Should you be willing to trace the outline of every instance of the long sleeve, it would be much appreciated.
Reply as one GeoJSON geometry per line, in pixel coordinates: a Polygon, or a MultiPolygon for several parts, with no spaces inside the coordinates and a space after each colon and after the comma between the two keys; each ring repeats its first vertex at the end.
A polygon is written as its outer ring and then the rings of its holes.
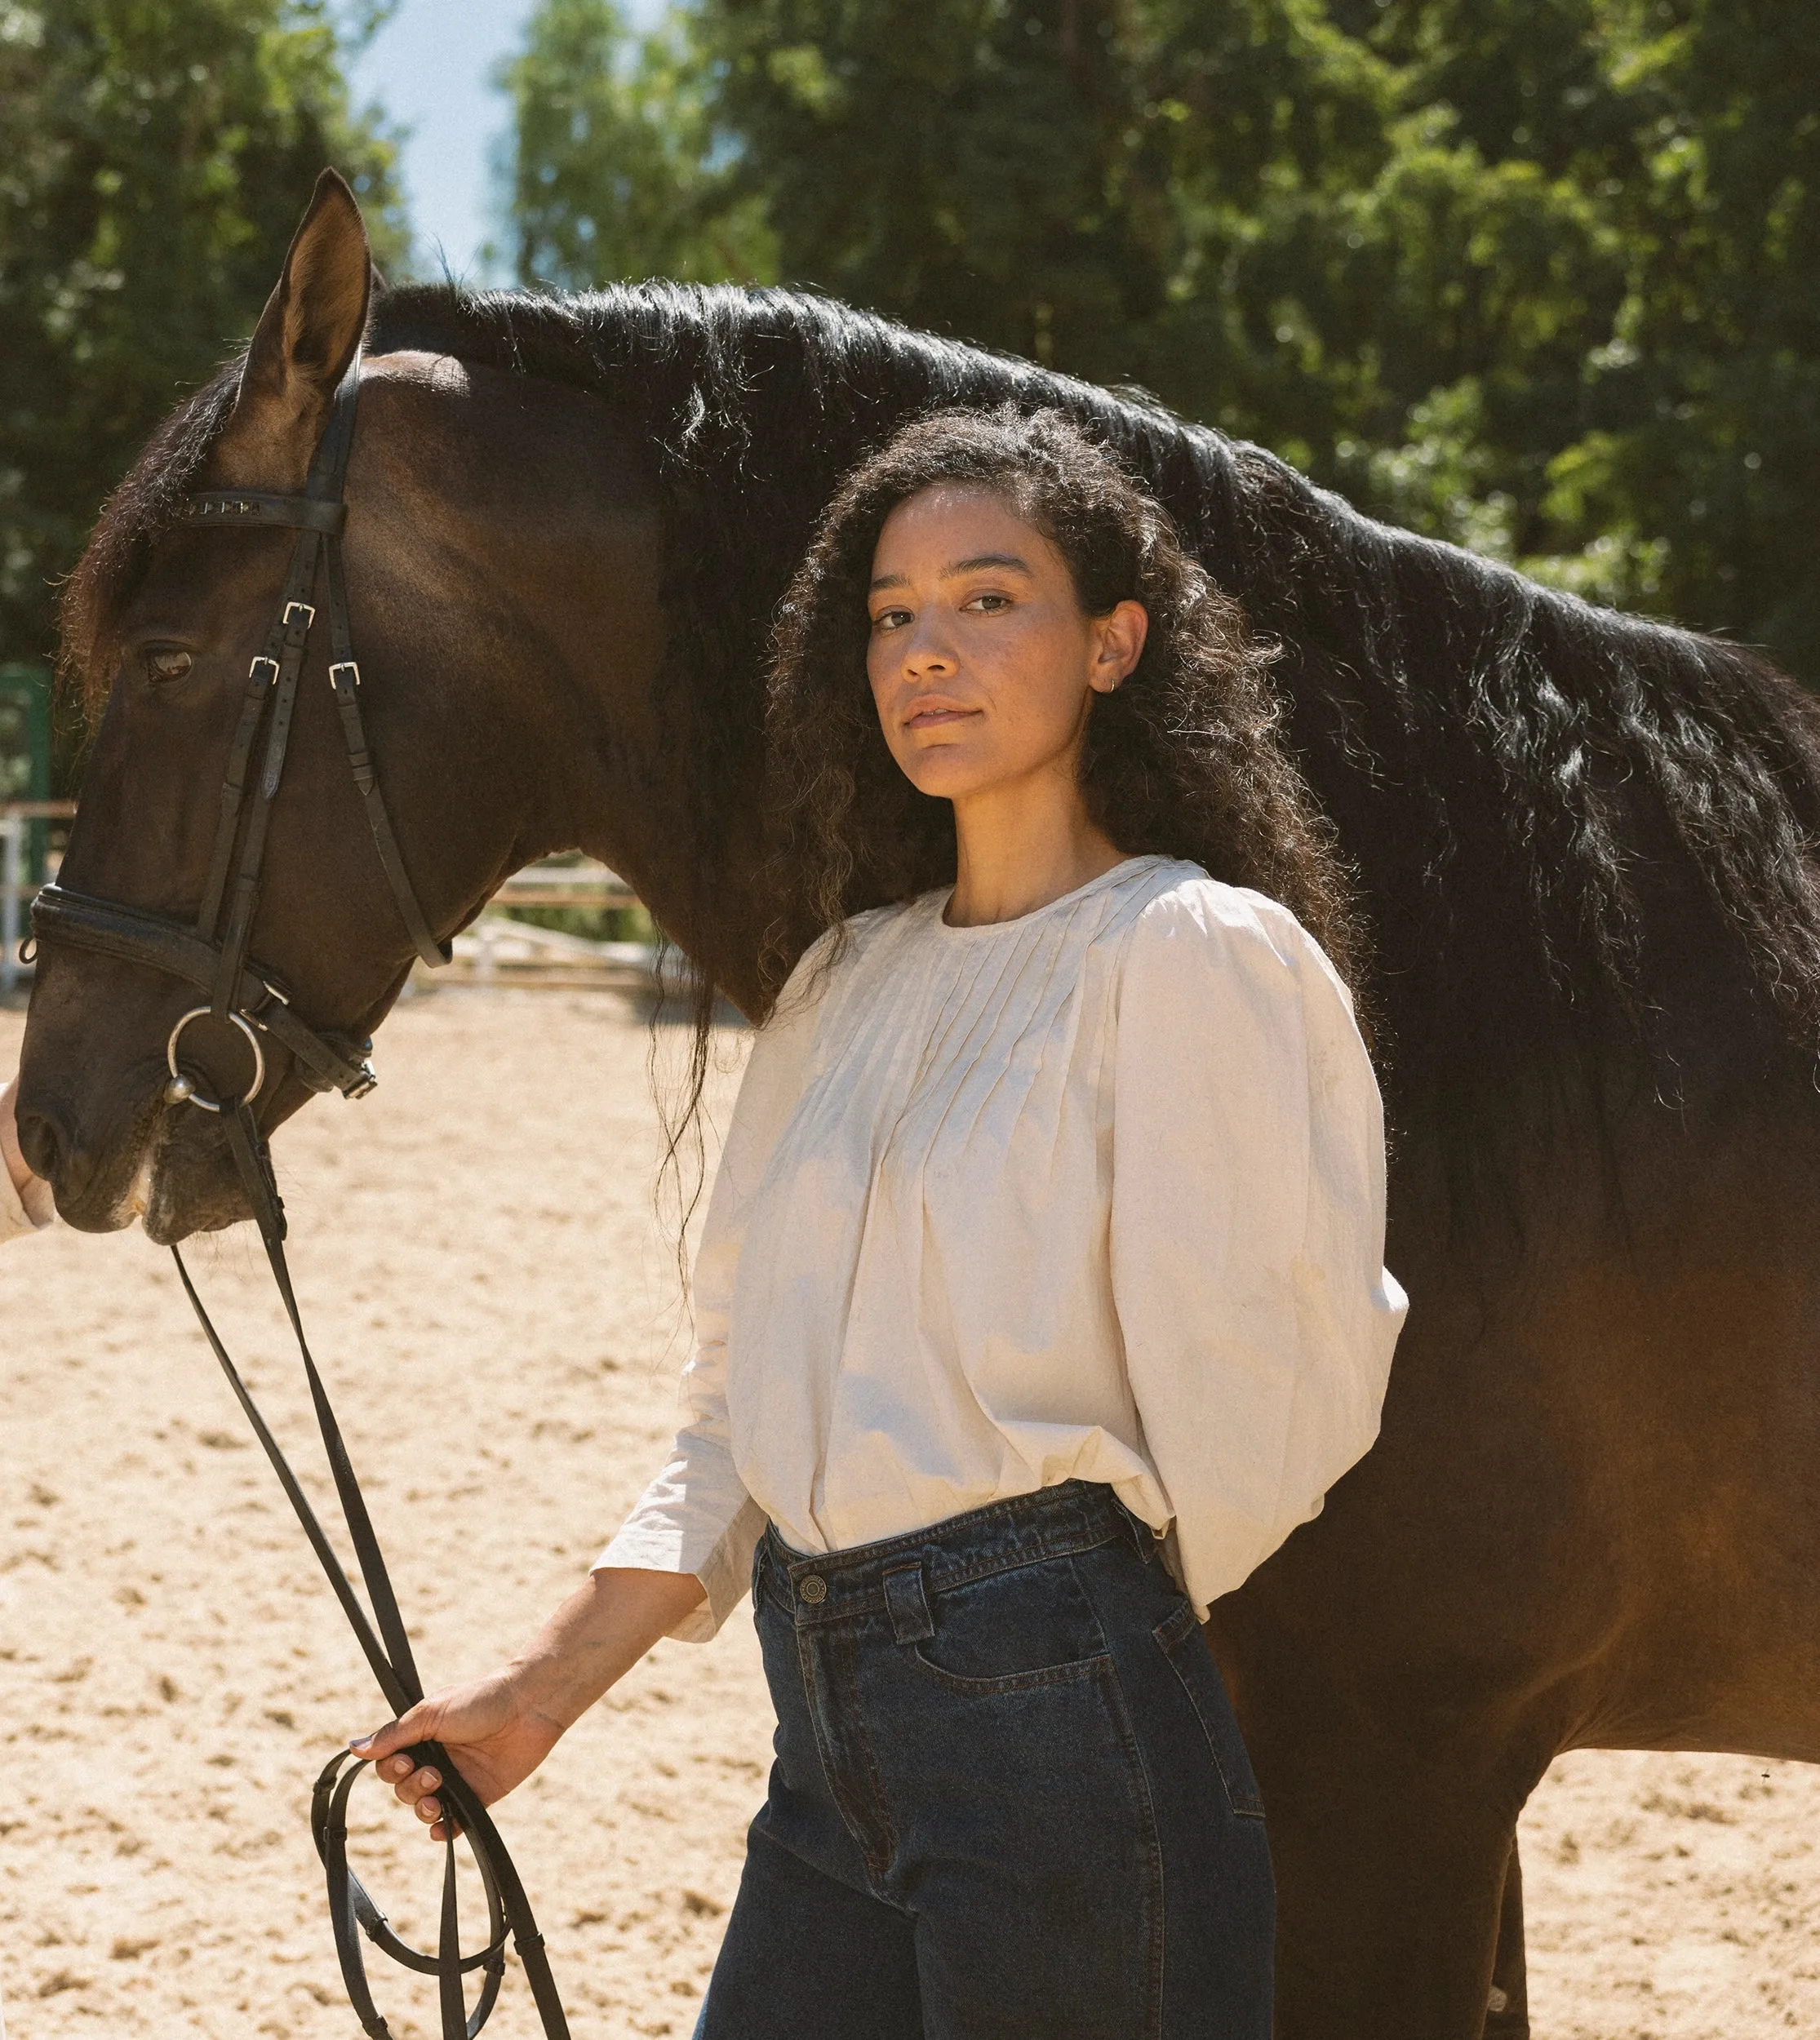
{"type": "Polygon", "coordinates": [[[1111,1270],[1129,1377],[1148,1448],[1172,1506],[1184,1588],[1198,1610],[1241,1584],[1294,1528],[1318,1513],[1326,1491],[1373,1444],[1406,1297],[1384,1266],[1385,1169],[1380,1096],[1345,987],[1314,941],[1287,910],[1258,894],[1202,880],[1152,901],[1134,927],[1120,984],[1115,1046],[1111,1270]]]}
{"type": "Polygon", "coordinates": [[[735,1284],[749,1210],[771,1155],[800,1094],[814,1029],[814,1001],[804,994],[819,952],[812,949],[793,973],[771,1018],[754,1039],[719,1164],[691,1276],[696,1343],[680,1381],[685,1418],[667,1461],[594,1566],[695,1572],[707,1590],[707,1599],[670,1633],[685,1642],[710,1640],[748,1590],[752,1554],[766,1520],[748,1493],[733,1461],[726,1397],[727,1343],[735,1284]]]}

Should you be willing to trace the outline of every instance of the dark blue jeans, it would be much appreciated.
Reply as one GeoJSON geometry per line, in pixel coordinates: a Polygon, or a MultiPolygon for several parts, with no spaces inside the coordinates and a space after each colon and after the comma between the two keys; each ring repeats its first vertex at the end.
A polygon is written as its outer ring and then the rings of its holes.
{"type": "Polygon", "coordinates": [[[1274,1900],[1261,1802],[1236,1724],[1205,1639],[1145,1528],[1102,1486],[1075,1481],[968,1513],[913,1534],[819,1557],[797,1553],[768,1532],[754,1560],[755,1613],[779,1725],[768,1799],[752,1825],[743,1881],[696,2031],[698,2040],[1268,2040],[1274,1900]]]}

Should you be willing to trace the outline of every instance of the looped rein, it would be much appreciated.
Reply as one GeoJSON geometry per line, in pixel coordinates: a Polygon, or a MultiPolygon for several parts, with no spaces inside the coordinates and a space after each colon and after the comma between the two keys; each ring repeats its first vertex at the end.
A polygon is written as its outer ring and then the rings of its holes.
{"type": "MultiPolygon", "coordinates": [[[[276,617],[247,676],[221,794],[220,818],[196,925],[48,885],[33,905],[34,936],[151,967],[206,991],[210,1004],[187,1012],[170,1036],[166,1106],[196,1106],[220,1116],[300,1356],[344,1522],[372,1608],[370,1616],[207,1313],[179,1249],[171,1249],[183,1287],[227,1380],[265,1452],[395,1716],[424,1697],[406,1627],[341,1432],[305,1337],[284,1250],[287,1223],[255,1108],[266,1075],[262,1036],[289,1050],[293,1071],[309,1087],[360,1098],[375,1085],[367,1042],[304,1022],[273,974],[249,960],[270,814],[279,790],[322,573],[331,637],[329,676],[353,772],[382,869],[415,953],[432,967],[449,960],[450,944],[436,938],[415,894],[377,782],[359,703],[361,678],[351,642],[340,542],[346,517],[344,488],[361,377],[357,351],[342,380],[302,494],[204,490],[187,498],[178,521],[194,530],[294,529],[298,534],[276,617]],[[207,1098],[180,1063],[180,1038],[191,1022],[208,1016],[237,1028],[252,1053],[251,1081],[238,1098],[207,1098]],[[256,775],[250,772],[262,729],[265,737],[256,775]]],[[[348,1863],[345,1810],[364,1762],[344,1749],[322,1771],[313,1795],[311,1827],[326,1880],[335,1944],[349,2000],[371,2040],[391,2040],[367,1983],[361,1934],[405,1967],[437,1978],[442,2040],[475,2040],[498,2000],[508,1944],[520,1957],[548,2040],[568,2040],[568,2027],[531,1909],[511,1859],[486,1809],[438,1745],[426,1741],[406,1754],[439,1770],[448,1828],[437,1951],[418,1951],[394,1933],[348,1863]],[[455,1829],[469,1846],[486,1895],[489,1938],[477,1954],[461,1954],[457,1905],[455,1829]],[[474,2011],[466,2011],[464,1979],[477,1970],[483,1977],[474,2011]]]]}
{"type": "MultiPolygon", "coordinates": [[[[361,1931],[390,1958],[419,1973],[437,1976],[442,2040],[475,2040],[491,2014],[500,1989],[508,1942],[525,1969],[548,2040],[567,2040],[568,2028],[535,1918],[511,1857],[486,1809],[438,1744],[426,1741],[407,1750],[415,1765],[434,1765],[444,1779],[439,1792],[451,1830],[446,1845],[438,1947],[434,1954],[412,1948],[397,1936],[348,1864],[345,1809],[365,1761],[343,1749],[330,1760],[317,1779],[310,1808],[313,1837],[324,1869],[336,1949],[350,2003],[371,2040],[389,2040],[390,2029],[375,2003],[366,1972],[361,1931]],[[488,1915],[488,1944],[476,1954],[461,1954],[456,1897],[455,1825],[468,1842],[482,1883],[488,1915]],[[475,1970],[484,1971],[481,1994],[471,2016],[466,2010],[463,1979],[475,1970]]],[[[423,1697],[423,1688],[389,1575],[333,1408],[306,1341],[284,1251],[285,1220],[266,1149],[244,1099],[224,1114],[231,1147],[252,1200],[263,1244],[297,1345],[344,1521],[373,1608],[370,1619],[313,1507],[203,1306],[179,1248],[172,1250],[182,1285],[215,1357],[282,1487],[393,1714],[401,1715],[423,1697]]]]}

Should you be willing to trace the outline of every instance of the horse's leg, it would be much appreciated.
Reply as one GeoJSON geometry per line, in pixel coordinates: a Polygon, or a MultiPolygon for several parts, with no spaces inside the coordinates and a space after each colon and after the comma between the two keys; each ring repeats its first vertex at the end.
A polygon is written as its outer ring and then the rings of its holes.
{"type": "Polygon", "coordinates": [[[1529,2040],[1526,1985],[1526,1967],[1521,1874],[1518,1838],[1513,1831],[1503,1885],[1488,2013],[1485,2029],[1485,2040],[1529,2040]]]}
{"type": "Polygon", "coordinates": [[[1280,1907],[1276,2033],[1282,2040],[1516,2040],[1528,2033],[1523,1990],[1520,1880],[1514,1846],[1515,1816],[1540,1765],[1498,1763],[1484,1743],[1400,1751],[1350,1732],[1314,1750],[1306,1732],[1298,1739],[1294,1778],[1287,1795],[1270,1793],[1268,1752],[1262,1752],[1280,1907]],[[1496,2021],[1488,2019],[1494,1985],[1507,1998],[1496,2021]]]}

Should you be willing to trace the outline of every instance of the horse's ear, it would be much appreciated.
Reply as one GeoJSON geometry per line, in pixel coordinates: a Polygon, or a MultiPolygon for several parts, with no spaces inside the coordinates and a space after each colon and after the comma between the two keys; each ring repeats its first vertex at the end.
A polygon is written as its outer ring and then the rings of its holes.
{"type": "Polygon", "coordinates": [[[215,463],[228,486],[280,486],[300,485],[326,420],[334,391],[361,340],[376,277],[358,205],[346,183],[333,169],[324,169],[291,245],[279,281],[266,304],[250,348],[234,405],[218,446],[215,463]]]}

